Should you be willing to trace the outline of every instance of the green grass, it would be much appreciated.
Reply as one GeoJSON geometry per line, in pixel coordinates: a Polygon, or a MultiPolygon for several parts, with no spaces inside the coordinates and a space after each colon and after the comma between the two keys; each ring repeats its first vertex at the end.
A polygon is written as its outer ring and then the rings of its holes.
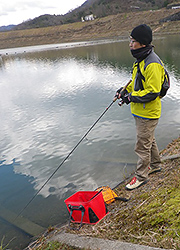
{"type": "MultiPolygon", "coordinates": [[[[37,248],[34,249],[43,250],[79,250],[82,248],[70,246],[66,244],[61,243],[56,241],[52,241],[54,242],[45,243],[41,246],[40,246],[37,248]]],[[[33,248],[31,249],[33,250],[33,248]]]]}
{"type": "MultiPolygon", "coordinates": [[[[102,221],[92,228],[93,227],[87,226],[83,227],[80,233],[85,234],[87,231],[89,236],[124,241],[132,243],[168,249],[173,249],[180,250],[180,172],[179,158],[174,160],[168,160],[163,162],[162,171],[159,173],[154,174],[149,177],[149,182],[141,187],[132,191],[125,191],[125,183],[122,184],[115,190],[119,197],[131,198],[128,202],[119,202],[117,201],[108,206],[109,212],[110,212],[102,221]]],[[[174,143],[167,147],[168,155],[180,153],[180,136],[174,143]]]]}
{"type": "Polygon", "coordinates": [[[11,240],[6,244],[4,244],[4,241],[5,237],[4,235],[0,243],[0,250],[3,250],[8,249],[9,245],[14,239],[14,238],[11,240]]]}

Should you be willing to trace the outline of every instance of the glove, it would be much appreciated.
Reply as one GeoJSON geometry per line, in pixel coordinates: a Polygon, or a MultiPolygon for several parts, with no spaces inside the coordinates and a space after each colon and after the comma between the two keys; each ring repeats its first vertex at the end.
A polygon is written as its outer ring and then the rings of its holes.
{"type": "Polygon", "coordinates": [[[117,97],[119,99],[119,98],[122,98],[127,93],[128,93],[126,89],[125,90],[123,90],[123,87],[122,87],[116,91],[116,94],[115,97],[117,97]],[[119,97],[120,94],[120,97],[119,97]],[[123,90],[123,91],[122,90],[123,90]]]}
{"type": "Polygon", "coordinates": [[[129,93],[127,93],[123,96],[121,96],[122,101],[128,105],[131,101],[131,94],[129,93]]]}

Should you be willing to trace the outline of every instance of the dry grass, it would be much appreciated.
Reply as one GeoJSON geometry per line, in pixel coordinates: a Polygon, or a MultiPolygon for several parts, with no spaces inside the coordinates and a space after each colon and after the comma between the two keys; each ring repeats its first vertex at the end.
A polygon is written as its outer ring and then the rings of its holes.
{"type": "Polygon", "coordinates": [[[89,22],[80,22],[50,27],[15,31],[0,32],[0,49],[36,45],[49,44],[53,44],[65,42],[78,41],[92,40],[106,38],[111,38],[125,36],[127,37],[134,26],[143,23],[149,24],[152,28],[155,34],[165,33],[166,34],[171,34],[180,32],[180,21],[164,23],[165,24],[160,24],[159,20],[163,18],[173,14],[180,11],[179,10],[165,9],[160,10],[136,12],[123,13],[102,18],[89,22]]]}
{"type": "MultiPolygon", "coordinates": [[[[68,226],[64,226],[59,229],[58,227],[52,230],[48,230],[47,234],[37,240],[31,249],[35,250],[44,248],[39,248],[43,241],[44,247],[48,239],[54,247],[57,243],[50,240],[52,236],[64,231],[81,235],[113,240],[117,240],[159,248],[180,250],[180,194],[179,190],[180,186],[180,169],[179,158],[175,159],[167,160],[163,161],[163,168],[161,172],[151,175],[148,183],[141,187],[132,191],[125,191],[125,184],[130,180],[127,180],[116,188],[115,192],[121,197],[129,198],[129,202],[116,201],[108,206],[109,214],[98,223],[95,225],[90,225],[84,224],[82,228],[78,231],[69,230],[68,226]]],[[[167,146],[161,153],[162,156],[180,155],[180,137],[179,137],[167,146]]],[[[58,248],[46,248],[49,249],[60,249],[58,248]]],[[[79,224],[73,225],[79,227],[79,224]]]]}
{"type": "MultiPolygon", "coordinates": [[[[163,162],[163,170],[159,173],[151,175],[149,182],[145,185],[133,191],[125,191],[125,183],[121,184],[116,190],[117,194],[122,197],[129,198],[129,202],[123,202],[117,201],[108,206],[110,212],[103,220],[94,226],[84,225],[78,234],[108,239],[113,240],[117,240],[134,243],[146,245],[148,246],[169,249],[180,249],[180,194],[179,190],[180,186],[180,170],[179,159],[172,160],[167,160],[163,162]]],[[[180,154],[180,137],[168,145],[166,149],[163,150],[162,154],[165,155],[180,154]]]]}

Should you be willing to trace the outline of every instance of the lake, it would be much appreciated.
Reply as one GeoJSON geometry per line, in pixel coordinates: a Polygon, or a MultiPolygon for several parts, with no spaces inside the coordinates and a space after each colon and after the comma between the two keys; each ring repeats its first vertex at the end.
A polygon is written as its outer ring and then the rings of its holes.
{"type": "MultiPolygon", "coordinates": [[[[118,40],[72,43],[0,50],[1,57],[0,68],[0,118],[1,122],[0,131],[0,241],[4,238],[4,243],[11,241],[10,246],[14,249],[24,249],[34,235],[38,234],[50,226],[67,222],[68,214],[64,201],[68,197],[77,191],[93,190],[102,185],[108,185],[113,188],[127,177],[135,170],[137,157],[134,152],[135,138],[135,123],[130,111],[130,106],[124,105],[120,107],[116,101],[75,149],[78,143],[106,109],[112,101],[116,90],[127,83],[131,77],[132,64],[134,60],[130,54],[128,40],[118,40]],[[73,153],[68,155],[74,149],[73,153]]],[[[167,96],[162,99],[162,114],[156,132],[156,140],[161,151],[167,144],[180,135],[180,54],[179,35],[166,37],[158,37],[154,39],[155,51],[161,58],[170,74],[171,86],[167,96]]]]}

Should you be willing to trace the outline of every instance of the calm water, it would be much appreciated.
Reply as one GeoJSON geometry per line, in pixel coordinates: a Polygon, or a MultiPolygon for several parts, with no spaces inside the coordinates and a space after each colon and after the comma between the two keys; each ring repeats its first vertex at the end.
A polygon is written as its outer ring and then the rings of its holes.
{"type": "MultiPolygon", "coordinates": [[[[27,204],[46,181],[111,102],[115,93],[118,88],[128,82],[130,78],[133,59],[129,52],[128,41],[107,41],[103,44],[72,44],[34,47],[19,49],[1,50],[2,58],[0,66],[0,153],[0,241],[5,235],[4,244],[12,239],[10,246],[14,249],[22,249],[27,245],[31,238],[32,231],[43,229],[53,225],[67,222],[68,214],[65,206],[64,199],[79,190],[93,190],[102,185],[108,185],[113,187],[135,170],[136,156],[134,152],[135,136],[135,127],[133,118],[130,113],[130,106],[119,107],[116,102],[107,112],[85,139],[45,186],[34,200],[24,209],[27,204]],[[23,210],[20,217],[26,226],[21,227],[16,216],[23,210]]],[[[160,55],[170,73],[171,79],[171,88],[167,96],[162,100],[163,104],[162,116],[156,131],[156,137],[160,150],[180,135],[180,51],[179,36],[157,38],[154,42],[156,47],[155,51],[160,55]]]]}

